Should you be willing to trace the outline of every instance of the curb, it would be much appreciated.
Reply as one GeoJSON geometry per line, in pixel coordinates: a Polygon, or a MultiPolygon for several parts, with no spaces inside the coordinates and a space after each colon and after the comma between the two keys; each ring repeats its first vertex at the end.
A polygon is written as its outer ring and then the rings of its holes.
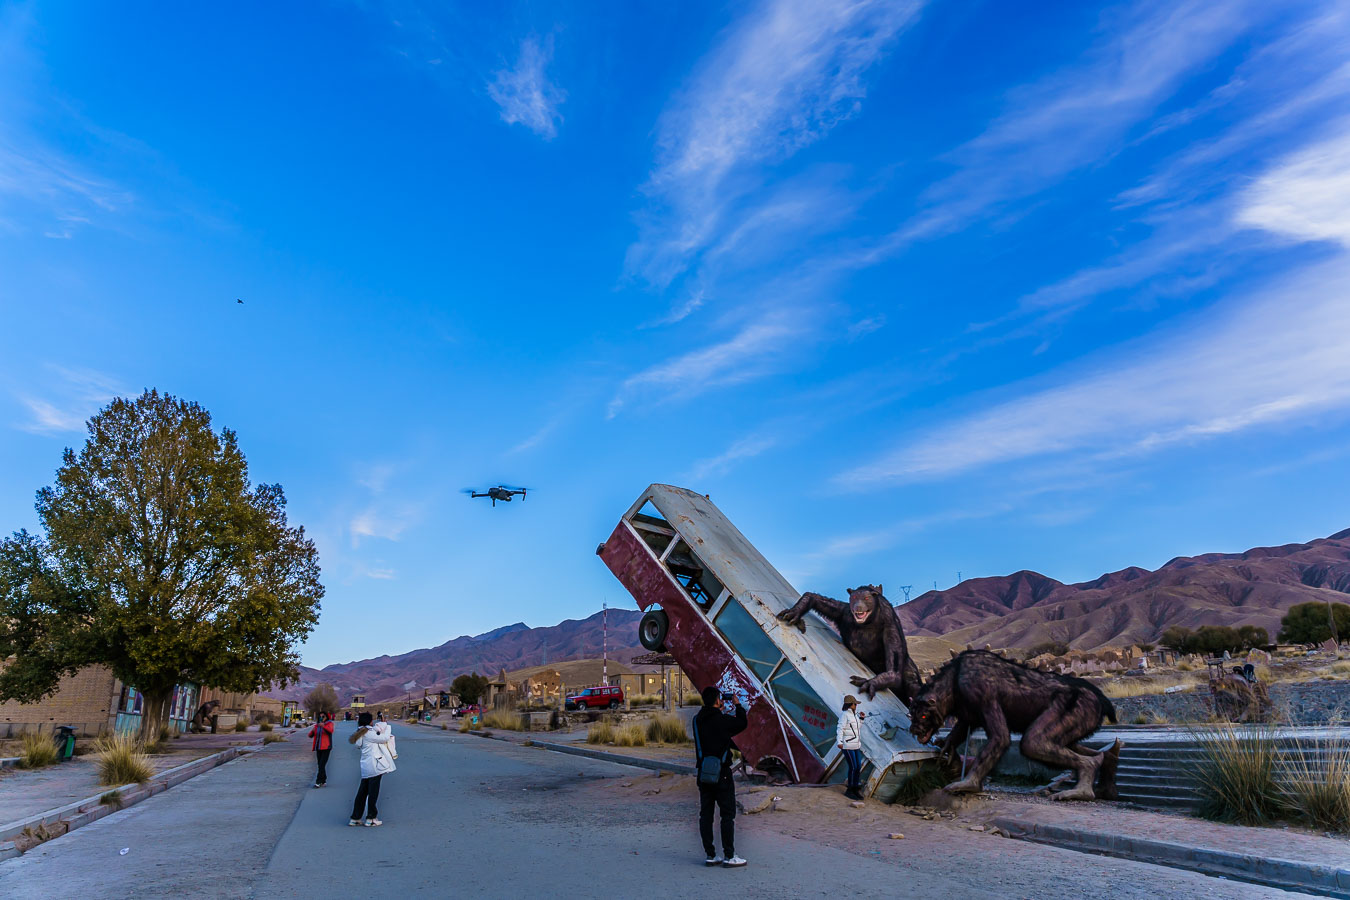
{"type": "Polygon", "coordinates": [[[0,768],[17,767],[22,757],[7,757],[5,758],[0,758],[0,768]]]}
{"type": "Polygon", "coordinates": [[[132,784],[108,788],[94,796],[0,825],[0,861],[16,857],[23,854],[13,839],[26,829],[41,826],[57,826],[58,836],[92,823],[106,816],[131,806],[249,752],[236,747],[230,748],[159,773],[143,785],[132,784]],[[122,800],[119,805],[102,804],[99,798],[114,790],[121,792],[122,800]]]}
{"type": "Polygon", "coordinates": [[[517,742],[482,731],[472,730],[467,733],[477,736],[522,746],[530,746],[552,751],[656,771],[666,771],[674,774],[689,775],[696,774],[695,766],[611,753],[532,739],[525,742],[517,742]]]}
{"type": "Polygon", "coordinates": [[[1089,831],[1067,826],[1046,824],[1006,817],[993,818],[991,823],[1007,832],[1010,837],[1080,851],[1157,864],[1284,889],[1338,898],[1350,898],[1350,868],[1260,856],[1107,832],[1089,831]]]}

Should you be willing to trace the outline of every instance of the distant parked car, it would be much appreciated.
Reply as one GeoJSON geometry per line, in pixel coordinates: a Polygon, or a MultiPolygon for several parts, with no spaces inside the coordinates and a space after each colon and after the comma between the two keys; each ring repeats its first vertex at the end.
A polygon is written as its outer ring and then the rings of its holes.
{"type": "Polygon", "coordinates": [[[583,710],[601,708],[616,708],[624,704],[624,695],[621,687],[615,686],[600,686],[586,689],[577,694],[567,696],[565,700],[565,708],[571,710],[583,710]]]}
{"type": "Polygon", "coordinates": [[[481,707],[477,704],[471,704],[457,708],[453,711],[452,716],[457,718],[467,715],[472,716],[481,714],[481,707]]]}

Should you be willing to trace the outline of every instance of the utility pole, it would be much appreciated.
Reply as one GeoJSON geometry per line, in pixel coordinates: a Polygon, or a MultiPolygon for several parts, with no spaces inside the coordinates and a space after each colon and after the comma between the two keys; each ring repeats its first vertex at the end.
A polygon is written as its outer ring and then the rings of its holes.
{"type": "Polygon", "coordinates": [[[607,662],[607,602],[602,602],[602,684],[608,687],[607,662]]]}
{"type": "Polygon", "coordinates": [[[902,585],[901,588],[904,593],[904,602],[909,602],[910,598],[910,594],[912,589],[912,585],[902,585]]]}
{"type": "Polygon", "coordinates": [[[961,583],[962,579],[962,574],[960,570],[958,570],[958,575],[957,584],[961,583]]]}

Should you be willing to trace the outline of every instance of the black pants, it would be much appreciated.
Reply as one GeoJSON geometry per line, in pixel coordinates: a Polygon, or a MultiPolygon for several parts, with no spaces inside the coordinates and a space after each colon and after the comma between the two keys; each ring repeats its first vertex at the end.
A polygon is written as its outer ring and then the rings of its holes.
{"type": "Polygon", "coordinates": [[[700,833],[706,854],[710,858],[716,856],[712,828],[714,805],[719,809],[722,848],[724,856],[729,859],[735,855],[734,842],[735,797],[733,781],[729,775],[724,775],[716,785],[698,785],[700,796],[700,815],[699,819],[700,833]]]}
{"type": "Polygon", "coordinates": [[[326,783],[326,765],[331,752],[331,748],[316,750],[318,769],[317,767],[316,783],[322,785],[326,783]]]}
{"type": "Polygon", "coordinates": [[[861,774],[863,762],[861,750],[845,750],[843,751],[848,768],[847,787],[853,789],[858,789],[861,785],[861,774]]]}
{"type": "Polygon", "coordinates": [[[378,818],[377,802],[379,794],[382,774],[368,778],[362,778],[357,792],[351,817],[353,819],[361,819],[363,807],[365,808],[365,817],[369,819],[378,818]]]}

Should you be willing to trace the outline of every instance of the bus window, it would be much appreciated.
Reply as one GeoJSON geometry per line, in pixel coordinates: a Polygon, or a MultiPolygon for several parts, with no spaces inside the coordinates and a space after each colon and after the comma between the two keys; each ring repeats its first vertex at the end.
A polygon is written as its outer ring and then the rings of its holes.
{"type": "Polygon", "coordinates": [[[759,679],[763,682],[782,658],[782,654],[745,609],[734,598],[726,602],[714,623],[726,640],[759,679]]]}
{"type": "Polygon", "coordinates": [[[680,539],[665,561],[667,567],[689,594],[693,600],[706,610],[716,601],[723,591],[723,585],[702,563],[689,547],[685,541],[680,539]]]}
{"type": "Polygon", "coordinates": [[[641,509],[630,518],[630,522],[639,535],[659,559],[675,536],[675,531],[661,516],[649,500],[641,509]]]}
{"type": "Polygon", "coordinates": [[[771,681],[772,692],[779,704],[821,756],[825,756],[836,742],[837,732],[837,716],[831,709],[832,704],[824,703],[792,665],[786,662],[771,681]]]}

